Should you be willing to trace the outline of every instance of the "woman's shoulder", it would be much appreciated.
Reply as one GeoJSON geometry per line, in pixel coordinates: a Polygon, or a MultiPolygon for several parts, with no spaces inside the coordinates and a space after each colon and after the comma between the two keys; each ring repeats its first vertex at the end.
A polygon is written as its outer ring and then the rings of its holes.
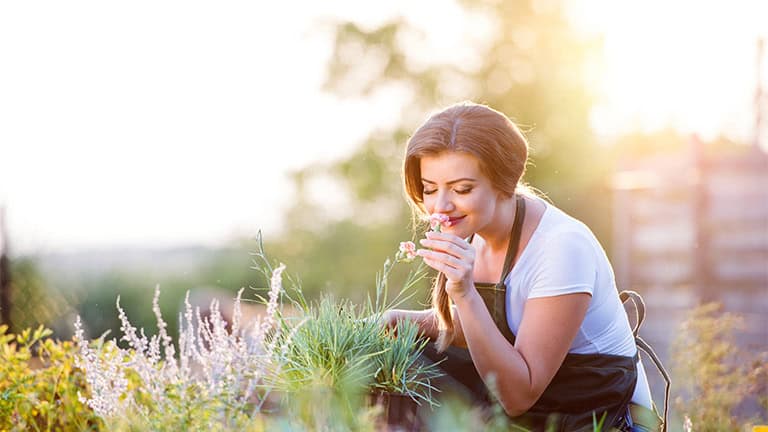
{"type": "Polygon", "coordinates": [[[585,224],[561,210],[552,203],[545,202],[546,210],[536,230],[530,240],[520,259],[521,266],[529,270],[559,268],[563,267],[572,268],[568,263],[581,263],[586,267],[592,268],[603,261],[604,251],[600,243],[591,231],[585,224]]]}
{"type": "Polygon", "coordinates": [[[592,239],[594,236],[590,229],[581,221],[563,211],[554,204],[543,199],[536,197],[546,208],[537,228],[536,233],[541,241],[547,243],[555,239],[558,241],[566,241],[570,239],[577,241],[580,239],[592,239]]]}

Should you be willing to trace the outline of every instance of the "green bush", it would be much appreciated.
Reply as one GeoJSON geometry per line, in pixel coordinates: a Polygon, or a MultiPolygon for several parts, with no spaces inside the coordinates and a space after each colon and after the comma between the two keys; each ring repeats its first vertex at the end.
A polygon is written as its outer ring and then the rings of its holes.
{"type": "Polygon", "coordinates": [[[734,341],[734,333],[743,327],[743,319],[736,314],[723,312],[720,304],[708,303],[693,309],[682,325],[678,336],[673,343],[673,368],[676,386],[683,394],[675,399],[676,409],[684,415],[696,432],[738,431],[744,423],[763,424],[768,420],[756,418],[744,420],[734,416],[734,409],[747,398],[763,395],[761,401],[764,409],[768,409],[765,394],[768,352],[753,354],[743,351],[734,341]]]}
{"type": "Polygon", "coordinates": [[[75,367],[74,362],[76,350],[71,341],[55,341],[49,338],[51,331],[40,326],[35,330],[27,329],[16,335],[7,333],[7,326],[0,326],[0,430],[7,431],[90,430],[99,430],[103,424],[101,420],[90,408],[79,401],[79,395],[87,392],[84,373],[75,367]]]}

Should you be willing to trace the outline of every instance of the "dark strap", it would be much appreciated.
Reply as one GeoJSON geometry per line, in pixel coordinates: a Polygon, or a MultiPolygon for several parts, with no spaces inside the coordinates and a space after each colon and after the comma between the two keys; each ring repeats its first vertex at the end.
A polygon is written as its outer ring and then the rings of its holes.
{"type": "MultiPolygon", "coordinates": [[[[522,228],[525,216],[526,205],[524,197],[517,195],[516,210],[509,244],[506,252],[505,259],[500,280],[495,285],[497,289],[502,289],[506,290],[506,286],[504,285],[504,281],[513,267],[513,261],[519,250],[521,237],[522,228]]],[[[474,237],[474,232],[466,241],[471,244],[474,237]]],[[[481,285],[485,285],[487,283],[480,283],[481,285]]],[[[488,286],[494,285],[492,282],[488,286]]]]}
{"type": "Polygon", "coordinates": [[[645,304],[639,293],[630,290],[626,290],[619,293],[622,303],[626,303],[630,299],[635,307],[636,323],[632,331],[635,338],[636,344],[639,349],[646,353],[653,362],[665,381],[665,390],[662,431],[667,431],[668,410],[671,382],[670,377],[657,355],[650,345],[638,335],[639,329],[645,318],[645,304]]]}
{"type": "Polygon", "coordinates": [[[627,300],[631,300],[635,307],[635,312],[636,324],[632,330],[633,336],[638,337],[638,332],[641,325],[644,320],[645,316],[645,304],[641,296],[637,292],[629,290],[625,290],[619,293],[620,300],[623,304],[627,302],[627,300]]]}
{"type": "Polygon", "coordinates": [[[513,224],[511,236],[506,254],[503,268],[500,280],[497,285],[500,286],[504,286],[504,282],[512,268],[514,259],[519,252],[522,228],[525,216],[526,207],[525,200],[521,195],[517,197],[515,217],[513,224]]]}

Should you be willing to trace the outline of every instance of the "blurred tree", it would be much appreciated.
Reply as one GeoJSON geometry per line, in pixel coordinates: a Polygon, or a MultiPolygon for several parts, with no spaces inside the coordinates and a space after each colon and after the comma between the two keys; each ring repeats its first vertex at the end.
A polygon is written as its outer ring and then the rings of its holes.
{"type": "Polygon", "coordinates": [[[0,250],[0,324],[7,325],[11,331],[15,331],[11,318],[11,287],[10,264],[7,254],[2,250],[0,250]]]}
{"type": "Polygon", "coordinates": [[[425,61],[426,52],[416,50],[424,33],[405,18],[396,18],[375,28],[366,28],[353,22],[336,23],[334,52],[328,67],[327,89],[345,97],[363,98],[377,93],[405,89],[409,97],[403,102],[400,124],[391,130],[377,130],[353,153],[335,163],[309,166],[293,174],[296,192],[295,204],[286,216],[286,236],[273,243],[272,248],[281,259],[294,264],[294,270],[302,275],[306,291],[326,289],[330,283],[348,293],[356,287],[372,287],[372,276],[386,255],[393,252],[399,240],[408,238],[409,210],[403,197],[400,175],[401,155],[408,136],[429,112],[455,102],[468,99],[487,104],[507,114],[522,127],[530,141],[532,160],[526,175],[527,182],[543,191],[560,207],[588,223],[599,236],[607,236],[610,211],[609,192],[603,183],[609,168],[606,153],[594,143],[589,124],[589,115],[592,99],[589,88],[591,57],[601,41],[586,39],[571,29],[560,2],[536,0],[509,2],[471,0],[462,2],[465,15],[492,28],[490,39],[476,44],[476,61],[457,64],[425,61]],[[307,194],[308,185],[319,179],[334,181],[349,197],[349,207],[340,218],[322,217],[329,212],[307,194]]]}
{"type": "MultiPolygon", "coordinates": [[[[220,303],[223,309],[236,298],[238,290],[245,288],[242,299],[247,302],[256,300],[255,294],[266,292],[267,282],[258,271],[252,269],[253,262],[249,252],[257,250],[253,240],[246,240],[227,248],[190,250],[181,257],[191,263],[180,269],[167,266],[169,257],[158,253],[156,261],[132,267],[118,267],[92,272],[85,272],[66,278],[56,278],[55,283],[59,291],[72,293],[73,301],[90,337],[97,337],[107,331],[111,331],[110,337],[119,337],[121,326],[115,300],[120,296],[120,304],[128,318],[135,327],[144,329],[148,336],[157,333],[157,321],[152,308],[152,301],[156,285],[160,290],[159,306],[169,334],[176,340],[180,315],[184,310],[184,300],[188,291],[193,309],[199,305],[204,313],[214,296],[220,303]]],[[[177,250],[171,257],[175,262],[180,257],[177,250]]],[[[70,325],[74,319],[68,316],[70,325]]]]}
{"type": "Polygon", "coordinates": [[[12,300],[11,321],[16,329],[20,330],[41,325],[51,328],[56,328],[59,319],[72,311],[71,301],[49,285],[41,273],[35,260],[28,257],[22,257],[11,260],[10,268],[12,300]]]}
{"type": "Polygon", "coordinates": [[[5,207],[0,205],[0,324],[8,326],[8,328],[12,333],[15,329],[11,319],[11,282],[10,261],[8,255],[8,250],[7,231],[5,223],[5,207]]]}

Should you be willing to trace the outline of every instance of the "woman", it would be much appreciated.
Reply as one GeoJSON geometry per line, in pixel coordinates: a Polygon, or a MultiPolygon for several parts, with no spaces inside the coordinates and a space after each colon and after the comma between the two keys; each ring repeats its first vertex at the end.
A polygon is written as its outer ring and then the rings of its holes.
{"type": "Polygon", "coordinates": [[[505,411],[519,423],[541,429],[554,413],[560,430],[591,429],[593,411],[598,419],[606,413],[606,426],[627,422],[627,408],[630,401],[652,409],[649,389],[626,314],[619,299],[611,267],[600,244],[586,226],[520,186],[528,155],[528,144],[518,128],[503,114],[483,105],[462,102],[431,116],[408,141],[404,164],[405,191],[413,208],[424,216],[438,214],[448,216],[440,231],[427,233],[417,254],[439,274],[433,290],[433,308],[422,311],[390,310],[384,315],[388,326],[403,318],[416,321],[424,334],[436,341],[433,359],[444,358],[443,368],[480,400],[488,400],[487,386],[495,388],[495,396],[505,411]]]}

